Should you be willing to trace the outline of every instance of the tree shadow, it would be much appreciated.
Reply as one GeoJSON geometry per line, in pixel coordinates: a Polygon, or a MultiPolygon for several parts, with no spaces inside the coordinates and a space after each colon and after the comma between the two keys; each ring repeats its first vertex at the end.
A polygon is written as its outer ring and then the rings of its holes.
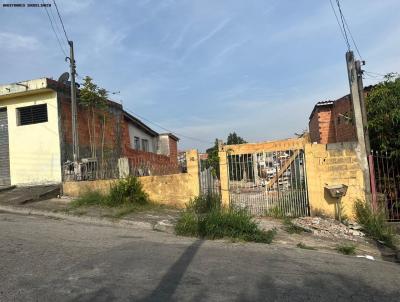
{"type": "Polygon", "coordinates": [[[176,262],[170,267],[168,271],[161,280],[157,286],[148,296],[141,300],[142,302],[149,301],[170,301],[186,271],[196,254],[198,250],[203,242],[203,240],[197,240],[187,248],[176,262]]]}

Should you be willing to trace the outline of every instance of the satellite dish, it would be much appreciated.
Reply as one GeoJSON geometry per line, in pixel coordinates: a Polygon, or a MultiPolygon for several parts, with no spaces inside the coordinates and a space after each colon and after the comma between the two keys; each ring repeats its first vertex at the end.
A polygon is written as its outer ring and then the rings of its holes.
{"type": "Polygon", "coordinates": [[[59,77],[58,82],[61,83],[65,83],[67,82],[69,78],[69,73],[67,72],[65,72],[59,77]]]}

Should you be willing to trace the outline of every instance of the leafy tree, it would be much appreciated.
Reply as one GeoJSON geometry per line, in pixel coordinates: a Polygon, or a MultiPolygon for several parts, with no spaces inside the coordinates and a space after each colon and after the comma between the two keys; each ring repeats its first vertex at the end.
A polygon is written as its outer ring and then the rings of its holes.
{"type": "Polygon", "coordinates": [[[230,133],[227,138],[227,145],[242,144],[247,143],[244,139],[236,134],[236,132],[232,132],[234,133],[230,133]]]}
{"type": "Polygon", "coordinates": [[[79,104],[86,107],[88,116],[87,124],[89,135],[91,154],[93,158],[97,157],[96,125],[96,122],[100,120],[102,125],[101,130],[101,154],[102,162],[104,159],[104,141],[106,122],[106,114],[108,95],[107,91],[104,89],[99,87],[94,83],[92,78],[87,75],[84,79],[83,87],[79,90],[79,104]]]}
{"type": "Polygon", "coordinates": [[[368,120],[368,127],[370,136],[371,146],[372,150],[382,150],[387,151],[392,155],[390,156],[400,157],[400,77],[396,74],[392,74],[385,75],[385,80],[374,87],[367,97],[366,101],[368,120]]]}
{"type": "MultiPolygon", "coordinates": [[[[208,153],[208,158],[206,164],[207,167],[213,167],[216,175],[217,175],[219,179],[219,168],[218,143],[218,139],[215,139],[215,141],[214,146],[206,150],[207,155],[208,153]]],[[[244,140],[244,139],[236,134],[236,132],[235,132],[228,134],[227,141],[227,145],[240,144],[248,143],[244,140]]]]}

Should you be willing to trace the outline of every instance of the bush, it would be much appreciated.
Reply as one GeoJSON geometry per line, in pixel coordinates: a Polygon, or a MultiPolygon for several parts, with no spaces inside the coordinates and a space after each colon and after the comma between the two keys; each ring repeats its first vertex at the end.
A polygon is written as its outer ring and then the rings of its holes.
{"type": "Polygon", "coordinates": [[[110,192],[107,198],[107,204],[110,206],[114,206],[126,204],[138,204],[143,205],[148,203],[149,201],[148,195],[143,190],[142,186],[137,177],[129,176],[128,178],[119,180],[110,188],[110,192]]]}
{"type": "Polygon", "coordinates": [[[341,253],[345,255],[355,255],[356,246],[351,244],[343,244],[338,246],[337,245],[336,250],[340,253],[341,253]]]}
{"type": "Polygon", "coordinates": [[[190,201],[189,202],[187,206],[187,209],[193,211],[198,214],[207,213],[213,210],[214,209],[220,209],[221,207],[221,200],[219,195],[214,194],[210,193],[211,194],[203,194],[197,197],[190,201]]]}
{"type": "Polygon", "coordinates": [[[191,201],[187,207],[186,211],[182,214],[177,223],[175,229],[177,235],[181,235],[199,237],[209,239],[214,239],[227,238],[266,243],[271,243],[275,234],[275,230],[269,231],[260,230],[256,222],[253,221],[253,217],[243,210],[227,209],[221,206],[221,201],[219,196],[211,195],[206,196],[201,196],[191,201]]]}
{"type": "Polygon", "coordinates": [[[128,178],[119,180],[111,186],[109,194],[105,195],[97,191],[89,190],[84,193],[77,199],[72,203],[72,206],[90,206],[95,205],[111,207],[121,206],[128,205],[144,205],[149,203],[149,199],[147,193],[144,192],[141,184],[136,177],[128,177],[128,178]]]}
{"type": "Polygon", "coordinates": [[[381,209],[374,211],[369,204],[369,203],[358,200],[355,204],[356,220],[363,228],[364,232],[376,240],[380,241],[384,244],[389,247],[394,247],[394,232],[392,228],[387,224],[385,210],[381,209]]]}

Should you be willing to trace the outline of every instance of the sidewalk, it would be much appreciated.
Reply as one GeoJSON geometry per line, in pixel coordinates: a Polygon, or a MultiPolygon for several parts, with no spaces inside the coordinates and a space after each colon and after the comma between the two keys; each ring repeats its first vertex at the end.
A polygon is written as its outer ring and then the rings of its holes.
{"type": "Polygon", "coordinates": [[[173,233],[174,222],[179,217],[179,210],[170,208],[163,207],[137,212],[127,214],[120,218],[116,218],[118,209],[95,207],[85,207],[73,208],[68,205],[73,200],[68,197],[63,197],[29,202],[23,201],[17,202],[14,200],[10,201],[0,200],[0,211],[8,212],[27,215],[37,215],[60,219],[65,219],[79,222],[106,225],[141,228],[166,232],[173,233]]]}

